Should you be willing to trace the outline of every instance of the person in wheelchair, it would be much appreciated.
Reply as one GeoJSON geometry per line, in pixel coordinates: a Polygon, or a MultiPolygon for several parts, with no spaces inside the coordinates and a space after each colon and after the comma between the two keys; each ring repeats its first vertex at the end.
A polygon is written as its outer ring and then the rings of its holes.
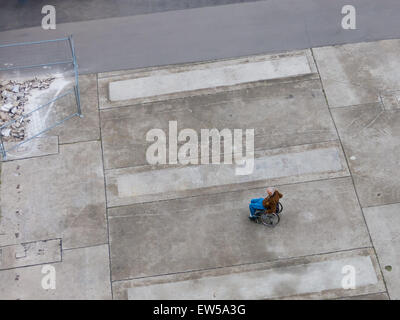
{"type": "Polygon", "coordinates": [[[257,198],[251,199],[251,201],[249,205],[250,213],[249,219],[252,221],[256,221],[256,215],[255,217],[256,210],[266,210],[267,213],[272,213],[276,212],[279,201],[283,196],[280,192],[273,187],[268,187],[266,190],[268,194],[266,198],[257,198]]]}

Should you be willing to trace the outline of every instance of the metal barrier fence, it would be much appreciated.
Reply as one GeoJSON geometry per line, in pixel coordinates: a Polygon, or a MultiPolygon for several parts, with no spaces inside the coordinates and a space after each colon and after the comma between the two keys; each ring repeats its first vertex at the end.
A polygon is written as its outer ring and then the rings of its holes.
{"type": "Polygon", "coordinates": [[[35,106],[29,112],[23,113],[0,126],[0,156],[2,156],[2,160],[6,160],[9,152],[39,136],[70,119],[76,116],[82,116],[80,101],[80,95],[78,79],[78,68],[72,35],[65,38],[32,42],[28,42],[0,45],[0,81],[18,81],[21,79],[31,79],[46,75],[47,76],[56,74],[64,76],[70,76],[72,87],[57,93],[55,97],[49,97],[48,101],[35,106]],[[45,121],[42,128],[30,134],[22,140],[12,144],[4,142],[4,137],[3,132],[10,130],[11,126],[21,123],[36,114],[36,119],[38,119],[43,115],[39,114],[46,108],[53,108],[59,101],[65,103],[70,96],[76,104],[76,110],[69,114],[62,114],[62,118],[49,124],[45,121]]]}

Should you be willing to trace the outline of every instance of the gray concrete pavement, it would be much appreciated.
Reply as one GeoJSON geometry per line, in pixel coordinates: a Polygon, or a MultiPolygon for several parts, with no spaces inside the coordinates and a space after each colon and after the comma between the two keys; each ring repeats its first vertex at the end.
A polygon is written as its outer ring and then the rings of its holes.
{"type": "Polygon", "coordinates": [[[276,82],[286,82],[292,77],[303,80],[308,79],[317,79],[319,78],[314,59],[310,50],[300,50],[284,54],[266,55],[259,55],[234,59],[226,59],[157,67],[99,73],[99,97],[100,109],[106,109],[116,107],[135,105],[150,102],[163,101],[208,94],[222,93],[226,92],[228,88],[233,89],[247,88],[258,79],[266,85],[276,82]],[[109,99],[110,87],[115,84],[136,79],[138,81],[151,81],[160,87],[161,84],[157,84],[157,80],[160,76],[169,81],[173,80],[174,82],[165,86],[170,89],[165,92],[160,92],[160,88],[154,91],[152,96],[146,96],[128,97],[128,99],[118,100],[112,101],[109,99]],[[233,74],[239,70],[246,70],[246,66],[235,66],[235,64],[251,65],[265,62],[265,67],[260,67],[258,74],[254,75],[250,72],[244,74],[247,79],[243,79],[233,74]],[[192,83],[190,90],[180,90],[179,84],[193,81],[189,75],[195,75],[201,84],[192,83]],[[219,77],[211,80],[216,84],[213,86],[208,85],[204,78],[214,77],[213,69],[218,69],[219,77]],[[197,85],[197,90],[193,87],[197,85]],[[296,71],[300,71],[301,75],[296,71]],[[202,72],[199,76],[198,72],[202,72]],[[229,75],[234,79],[230,79],[229,75]],[[164,78],[168,76],[172,78],[164,78]]]}
{"type": "Polygon", "coordinates": [[[128,299],[132,300],[139,299],[194,299],[198,300],[223,299],[233,300],[238,299],[276,299],[294,296],[298,299],[308,299],[319,294],[319,298],[329,298],[346,294],[341,285],[342,274],[337,271],[342,269],[343,265],[352,265],[357,269],[356,276],[358,280],[358,291],[365,292],[385,289],[383,283],[376,275],[378,270],[377,264],[366,251],[357,250],[344,253],[315,256],[306,263],[297,264],[295,259],[286,265],[282,263],[279,267],[271,267],[272,263],[258,264],[235,268],[239,271],[224,274],[211,270],[203,273],[202,277],[196,277],[195,272],[190,273],[193,278],[186,276],[187,280],[173,281],[165,281],[167,277],[162,277],[151,283],[140,285],[140,279],[133,288],[128,289],[128,299]],[[327,274],[332,275],[327,278],[327,274]]]}
{"type": "Polygon", "coordinates": [[[109,209],[112,270],[113,280],[119,280],[188,271],[222,267],[330,252],[370,246],[368,234],[349,178],[281,186],[279,189],[289,197],[284,202],[285,208],[279,228],[268,230],[249,223],[247,218],[249,198],[262,196],[264,189],[254,189],[236,192],[219,193],[166,201],[161,201],[109,209]],[[303,208],[294,209],[300,201],[303,208]],[[306,199],[302,199],[303,192],[310,196],[306,199]]]}
{"type": "Polygon", "coordinates": [[[398,227],[400,222],[400,214],[399,216],[400,206],[397,202],[396,204],[372,207],[363,209],[373,242],[378,254],[389,293],[391,298],[396,300],[400,299],[400,287],[399,283],[400,275],[399,267],[400,259],[399,250],[400,244],[398,227]]]}
{"type": "Polygon", "coordinates": [[[386,292],[384,292],[380,293],[368,294],[357,296],[348,297],[340,299],[341,300],[389,300],[389,298],[386,292]]]}
{"type": "MultiPolygon", "coordinates": [[[[107,89],[110,82],[149,76],[156,80],[159,75],[206,67],[202,64],[176,66],[90,75],[81,78],[84,119],[77,118],[50,132],[45,137],[58,148],[43,149],[33,157],[23,157],[2,163],[1,180],[0,251],[5,258],[0,261],[0,297],[7,299],[27,298],[120,299],[143,297],[257,298],[330,299],[356,297],[398,299],[398,244],[396,231],[398,194],[398,115],[397,86],[399,62],[398,39],[379,42],[305,50],[311,73],[270,80],[266,71],[264,80],[205,88],[195,92],[176,92],[115,102],[110,101],[107,89]],[[179,129],[255,128],[255,175],[236,176],[230,165],[197,164],[189,165],[150,165],[145,162],[146,143],[144,134],[151,128],[167,129],[169,121],[178,121],[179,129]],[[279,225],[272,229],[248,221],[248,203],[251,198],[262,196],[266,186],[273,184],[285,195],[282,201],[284,208],[279,225]],[[43,275],[40,270],[46,263],[57,268],[57,291],[44,290],[40,285],[43,275]],[[355,289],[342,289],[343,268],[349,265],[355,267],[355,289]],[[360,87],[367,85],[368,91],[355,89],[356,84],[360,87]],[[341,81],[330,82],[330,76],[341,81]],[[174,296],[165,294],[173,289],[174,296]],[[383,91],[381,98],[374,93],[383,91]]],[[[272,55],[279,67],[287,55],[272,55]]],[[[242,65],[261,56],[236,60],[242,65]]],[[[64,110],[68,109],[68,103],[60,106],[64,110]]]]}
{"type": "Polygon", "coordinates": [[[381,102],[382,97],[389,96],[397,90],[400,90],[400,75],[394,71],[400,69],[400,61],[398,60],[400,47],[400,41],[380,41],[372,43],[362,43],[337,47],[326,47],[313,49],[330,108],[350,106],[377,102],[381,102]]]}
{"type": "MultiPolygon", "coordinates": [[[[136,101],[133,106],[127,107],[115,108],[113,103],[107,103],[107,84],[113,81],[115,77],[98,79],[103,88],[100,92],[100,100],[104,108],[111,108],[100,112],[103,138],[105,168],[110,169],[138,166],[146,164],[146,150],[151,143],[146,141],[146,134],[153,128],[158,128],[168,132],[169,121],[177,121],[178,131],[188,127],[200,132],[201,128],[234,129],[244,129],[243,122],[248,127],[255,128],[255,150],[262,150],[325,141],[337,140],[337,135],[327,107],[320,83],[316,78],[316,73],[306,77],[309,81],[302,81],[268,82],[248,84],[228,91],[222,89],[221,92],[203,91],[201,96],[185,93],[175,94],[167,101],[163,101],[138,105],[139,102],[147,102],[148,99],[136,101]],[[149,109],[155,117],[151,122],[147,121],[149,109]],[[268,121],[273,117],[275,121],[268,121]],[[289,121],[289,125],[283,125],[289,121]],[[270,139],[271,135],[275,138],[270,139]]],[[[130,100],[117,102],[117,106],[129,105],[130,100]]],[[[158,72],[163,73],[165,69],[161,67],[158,72]]]]}
{"type": "Polygon", "coordinates": [[[101,158],[101,149],[99,141],[91,141],[82,143],[61,145],[59,154],[7,162],[2,164],[1,190],[2,210],[0,240],[0,245],[19,244],[17,243],[59,238],[63,238],[63,248],[74,248],[107,243],[107,227],[105,207],[104,181],[101,158]]]}
{"type": "Polygon", "coordinates": [[[400,182],[394,174],[399,162],[400,150],[399,146],[400,132],[400,114],[396,111],[384,111],[382,104],[374,103],[372,104],[365,104],[343,108],[339,108],[332,110],[333,117],[337,125],[344,149],[349,161],[350,170],[352,171],[355,184],[360,201],[363,207],[399,202],[400,198],[399,184],[400,182]],[[384,163],[381,159],[385,159],[384,163]]]}
{"type": "MultiPolygon", "coordinates": [[[[98,108],[97,79],[96,75],[88,75],[80,76],[79,81],[79,85],[81,96],[81,106],[84,117],[82,118],[75,117],[66,123],[52,130],[51,135],[55,135],[59,136],[60,144],[72,143],[96,140],[100,139],[99,117],[98,108]]],[[[65,117],[76,111],[74,103],[70,103],[67,105],[60,105],[58,108],[58,118],[65,117]],[[64,111],[63,113],[59,111],[64,111]]],[[[55,124],[55,118],[51,119],[51,123],[55,124]]]]}
{"type": "Polygon", "coordinates": [[[45,289],[41,286],[43,277],[49,272],[47,271],[43,272],[43,265],[32,266],[21,268],[5,270],[0,272],[0,296],[2,300],[14,300],[18,299],[23,300],[81,300],[85,299],[96,300],[102,300],[111,299],[111,289],[109,279],[108,246],[105,245],[68,250],[63,250],[63,261],[49,264],[55,269],[56,281],[56,285],[55,289],[45,289]]]}
{"type": "Polygon", "coordinates": [[[106,185],[108,206],[112,207],[152,201],[155,197],[160,200],[172,199],[203,194],[211,194],[215,192],[225,192],[276,184],[293,183],[331,178],[343,177],[348,175],[348,170],[340,146],[336,141],[318,144],[310,144],[288,148],[276,149],[254,153],[254,169],[246,175],[237,175],[235,170],[239,167],[235,164],[213,165],[204,165],[160,166],[156,169],[152,166],[145,166],[106,170],[106,185]]]}
{"type": "Polygon", "coordinates": [[[400,3],[396,0],[353,0],[351,4],[357,8],[357,30],[344,30],[341,26],[342,15],[341,10],[349,1],[313,0],[274,0],[232,4],[228,5],[163,12],[141,15],[65,23],[60,23],[55,30],[42,30],[40,26],[29,28],[0,32],[0,43],[7,43],[57,38],[70,34],[74,35],[81,73],[92,73],[180,63],[244,56],[262,53],[268,53],[338,44],[378,40],[392,38],[400,38],[400,21],[397,16],[400,11],[400,3]]]}
{"type": "Polygon", "coordinates": [[[53,239],[51,240],[28,242],[15,245],[11,245],[0,247],[1,256],[0,259],[0,270],[10,269],[27,266],[59,262],[61,261],[61,239],[53,239]]]}
{"type": "Polygon", "coordinates": [[[399,114],[396,101],[396,93],[400,88],[398,71],[400,67],[399,53],[400,43],[398,40],[382,41],[374,43],[366,43],[313,49],[329,105],[349,162],[362,207],[399,202],[400,197],[397,177],[393,175],[398,164],[400,151],[398,143],[400,137],[399,114]],[[386,162],[381,162],[384,157],[386,162]]]}
{"type": "MultiPolygon", "coordinates": [[[[113,286],[114,298],[119,299],[136,299],[136,293],[148,297],[156,297],[163,298],[168,296],[166,290],[176,289],[171,293],[178,299],[185,298],[185,292],[191,295],[195,295],[199,299],[220,299],[227,296],[233,299],[243,298],[254,299],[334,299],[340,297],[352,298],[368,297],[372,298],[376,291],[380,289],[385,290],[378,264],[371,249],[359,249],[347,251],[272,261],[221,268],[165,275],[154,277],[140,278],[124,281],[114,281],[113,286]],[[345,290],[336,287],[338,282],[324,275],[318,278],[318,273],[324,268],[326,273],[334,277],[338,277],[338,271],[343,265],[343,261],[349,262],[350,260],[362,262],[357,275],[361,275],[361,270],[369,272],[375,269],[377,276],[372,271],[369,284],[365,282],[354,290],[345,290]],[[196,286],[196,290],[179,290],[183,287],[189,285],[196,286]],[[302,282],[309,276],[312,269],[315,277],[306,283],[302,282]],[[316,286],[325,286],[326,290],[322,292],[316,286]],[[252,281],[253,288],[246,287],[252,281]],[[259,281],[254,281],[255,276],[259,281]],[[317,277],[320,281],[314,281],[317,277]],[[359,295],[353,296],[354,292],[359,295]]],[[[382,292],[376,294],[383,295],[382,292]]]]}
{"type": "Polygon", "coordinates": [[[202,91],[214,87],[228,87],[245,83],[293,77],[312,74],[312,72],[306,52],[283,56],[278,59],[259,59],[242,63],[229,63],[229,59],[223,65],[219,62],[215,63],[202,64],[198,64],[198,69],[192,68],[185,71],[163,74],[159,73],[153,76],[139,77],[132,79],[122,80],[109,82],[108,87],[108,98],[111,102],[144,99],[154,97],[176,94],[183,92],[191,92],[202,91]],[[138,88],[134,91],[129,89],[133,87],[138,88]],[[186,84],[182,88],[182,83],[186,84]]]}

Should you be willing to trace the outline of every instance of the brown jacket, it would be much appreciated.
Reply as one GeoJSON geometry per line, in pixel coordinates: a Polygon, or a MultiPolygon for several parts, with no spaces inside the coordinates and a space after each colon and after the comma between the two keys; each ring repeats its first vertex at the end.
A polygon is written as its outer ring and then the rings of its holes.
{"type": "Polygon", "coordinates": [[[276,212],[276,208],[280,198],[284,197],[283,196],[280,192],[276,190],[272,196],[269,196],[264,199],[262,203],[265,208],[267,209],[267,213],[274,213],[276,212]]]}

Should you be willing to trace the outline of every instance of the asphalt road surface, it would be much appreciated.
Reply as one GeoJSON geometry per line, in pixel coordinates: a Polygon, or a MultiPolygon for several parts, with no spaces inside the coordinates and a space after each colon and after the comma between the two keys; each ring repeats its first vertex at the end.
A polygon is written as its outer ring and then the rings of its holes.
{"type": "MultiPolygon", "coordinates": [[[[56,30],[44,30],[38,25],[42,16],[39,6],[27,0],[19,2],[20,9],[31,6],[31,12],[37,11],[37,18],[33,18],[33,12],[25,19],[22,11],[21,16],[17,16],[13,26],[8,17],[9,23],[1,26],[3,30],[10,29],[0,33],[0,44],[58,38],[73,33],[81,74],[90,73],[225,58],[236,57],[261,53],[268,53],[338,44],[396,38],[400,38],[400,0],[336,0],[282,0],[260,1],[200,1],[196,6],[188,1],[184,4],[168,0],[169,6],[159,1],[152,1],[147,6],[138,0],[130,7],[123,7],[118,0],[113,8],[104,1],[97,2],[96,6],[92,5],[95,1],[85,1],[80,13],[75,1],[71,1],[70,7],[55,2],[56,10],[61,7],[56,30]],[[341,8],[347,4],[352,4],[356,9],[356,30],[344,30],[341,25],[342,17],[341,8]],[[23,28],[35,24],[35,27],[23,28]]],[[[5,16],[15,12],[3,4],[0,16],[5,16]]]]}

